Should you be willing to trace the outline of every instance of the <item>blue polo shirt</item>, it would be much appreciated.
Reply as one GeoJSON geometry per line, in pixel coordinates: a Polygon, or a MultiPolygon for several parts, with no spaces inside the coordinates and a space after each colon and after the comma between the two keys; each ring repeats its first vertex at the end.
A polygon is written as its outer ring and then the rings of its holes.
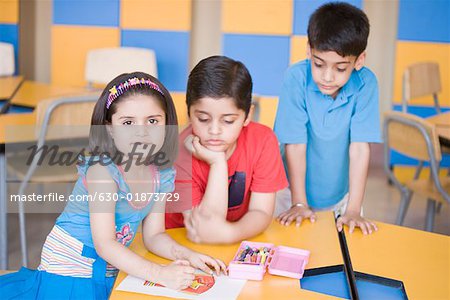
{"type": "Polygon", "coordinates": [[[375,75],[366,67],[358,71],[354,70],[345,86],[342,87],[335,99],[330,96],[322,94],[312,77],[310,60],[304,60],[293,65],[286,71],[278,108],[274,129],[283,150],[285,144],[307,144],[306,161],[306,193],[308,205],[314,208],[324,208],[334,205],[343,198],[349,189],[349,146],[351,142],[381,142],[378,100],[378,85],[375,75]]]}

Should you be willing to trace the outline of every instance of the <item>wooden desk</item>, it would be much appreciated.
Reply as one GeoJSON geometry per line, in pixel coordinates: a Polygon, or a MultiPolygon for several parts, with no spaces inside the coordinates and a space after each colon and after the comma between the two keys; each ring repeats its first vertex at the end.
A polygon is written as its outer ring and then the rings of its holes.
{"type": "Polygon", "coordinates": [[[94,90],[90,89],[77,87],[64,87],[43,83],[31,81],[25,81],[15,95],[11,100],[11,104],[16,105],[28,107],[36,107],[39,101],[51,98],[55,98],[63,96],[75,96],[91,92],[94,90]]]}
{"type": "Polygon", "coordinates": [[[436,127],[436,131],[439,136],[442,137],[447,140],[450,141],[450,112],[445,112],[447,113],[442,113],[426,119],[430,122],[433,123],[436,127]]]}
{"type": "Polygon", "coordinates": [[[359,231],[352,234],[345,232],[353,267],[355,271],[386,277],[403,281],[409,299],[450,299],[450,292],[449,287],[450,279],[449,275],[450,269],[450,237],[433,233],[382,223],[377,223],[379,229],[377,233],[364,237],[359,231]]]}
{"type": "Polygon", "coordinates": [[[21,76],[9,76],[5,77],[0,77],[0,100],[8,100],[13,96],[15,92],[20,86],[23,81],[23,77],[21,76]]]}
{"type": "MultiPolygon", "coordinates": [[[[331,265],[342,264],[342,260],[338,238],[335,228],[333,215],[329,212],[318,213],[318,221],[312,225],[308,220],[300,227],[291,226],[287,227],[282,226],[274,221],[266,231],[251,240],[307,249],[312,251],[307,268],[317,267],[331,265]]],[[[303,299],[336,299],[333,297],[323,295],[305,290],[299,289],[299,280],[284,277],[274,276],[267,273],[262,281],[247,281],[238,299],[300,299],[303,295],[303,299]]],[[[193,244],[186,239],[185,229],[171,229],[167,233],[181,244],[193,249],[221,259],[228,264],[232,259],[240,244],[214,246],[193,244]]],[[[111,300],[120,299],[151,299],[151,296],[114,290],[117,286],[127,275],[120,271],[110,298],[111,300]]],[[[166,263],[169,262],[148,252],[143,245],[141,236],[138,235],[131,246],[132,250],[150,260],[160,263],[166,263]]]]}

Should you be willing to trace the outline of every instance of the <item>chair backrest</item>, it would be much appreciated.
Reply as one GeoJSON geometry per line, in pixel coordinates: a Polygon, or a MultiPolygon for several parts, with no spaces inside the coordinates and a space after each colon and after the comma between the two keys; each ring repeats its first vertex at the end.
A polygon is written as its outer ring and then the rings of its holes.
{"type": "Polygon", "coordinates": [[[410,100],[420,97],[433,95],[435,103],[438,109],[439,105],[437,101],[437,95],[441,90],[440,74],[439,69],[439,64],[432,62],[423,62],[419,63],[413,64],[406,68],[403,74],[403,93],[402,97],[403,105],[403,112],[406,112],[406,106],[410,100]]]}
{"type": "Polygon", "coordinates": [[[384,129],[385,141],[390,148],[410,157],[423,161],[429,161],[433,160],[438,164],[442,159],[438,136],[434,125],[415,115],[399,112],[390,111],[385,113],[385,117],[384,119],[385,125],[384,129]]]}
{"type": "Polygon", "coordinates": [[[14,74],[15,70],[14,51],[14,47],[12,44],[0,42],[0,76],[10,76],[14,74]]]}
{"type": "Polygon", "coordinates": [[[120,47],[116,48],[109,48],[95,49],[88,52],[86,61],[85,78],[89,84],[100,84],[105,85],[117,76],[123,73],[128,73],[137,71],[141,71],[157,77],[157,66],[155,54],[153,50],[140,48],[126,47],[120,47]]]}
{"type": "Polygon", "coordinates": [[[37,130],[36,134],[40,139],[59,138],[68,138],[87,137],[89,134],[89,128],[94,107],[99,97],[99,93],[94,93],[82,96],[51,99],[40,101],[36,109],[36,120],[37,130]],[[44,131],[44,136],[40,137],[41,131],[44,131]]]}

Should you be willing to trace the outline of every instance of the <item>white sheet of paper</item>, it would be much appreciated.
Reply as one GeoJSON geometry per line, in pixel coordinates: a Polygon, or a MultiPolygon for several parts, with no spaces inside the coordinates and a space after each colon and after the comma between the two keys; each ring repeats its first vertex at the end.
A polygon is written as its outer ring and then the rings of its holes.
{"type": "Polygon", "coordinates": [[[246,282],[246,280],[233,279],[223,275],[219,276],[214,276],[215,280],[214,286],[209,290],[202,294],[198,295],[190,294],[170,289],[165,287],[149,286],[144,286],[144,280],[128,275],[119,285],[116,290],[139,293],[158,296],[173,297],[171,298],[200,300],[207,299],[236,299],[246,282]]]}

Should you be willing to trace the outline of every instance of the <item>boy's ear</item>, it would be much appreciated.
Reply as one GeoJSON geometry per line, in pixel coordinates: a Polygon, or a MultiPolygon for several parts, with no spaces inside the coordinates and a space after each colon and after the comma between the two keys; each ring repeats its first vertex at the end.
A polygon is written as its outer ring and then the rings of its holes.
{"type": "Polygon", "coordinates": [[[245,127],[246,126],[252,121],[255,107],[255,105],[253,102],[250,107],[250,109],[246,119],[244,122],[243,126],[245,127]]]}
{"type": "Polygon", "coordinates": [[[361,53],[358,57],[355,62],[355,69],[358,71],[364,66],[365,62],[366,55],[366,51],[365,51],[361,53]]]}
{"type": "Polygon", "coordinates": [[[308,41],[306,48],[306,55],[307,59],[311,59],[311,48],[309,44],[309,43],[308,41]]]}

